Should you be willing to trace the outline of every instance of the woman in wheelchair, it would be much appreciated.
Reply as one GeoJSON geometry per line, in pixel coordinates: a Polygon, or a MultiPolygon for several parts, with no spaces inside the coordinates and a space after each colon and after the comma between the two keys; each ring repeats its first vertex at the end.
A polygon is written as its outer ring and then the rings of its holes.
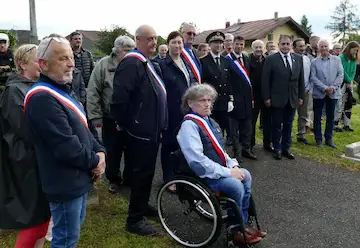
{"type": "MultiPolygon", "coordinates": [[[[210,118],[212,106],[217,97],[217,93],[213,87],[207,84],[199,84],[188,89],[183,96],[182,107],[186,115],[177,136],[177,139],[183,154],[189,166],[195,173],[199,177],[205,182],[212,191],[221,193],[235,200],[238,206],[241,211],[242,219],[246,225],[248,218],[248,212],[251,193],[251,185],[252,179],[249,171],[239,167],[239,162],[235,159],[231,159],[224,149],[222,133],[218,124],[214,120],[210,118]]],[[[267,233],[247,226],[246,231],[246,242],[250,245],[258,243],[267,233]]],[[[234,238],[234,242],[241,243],[245,242],[242,232],[236,232],[234,238]]],[[[239,224],[239,220],[234,219],[234,213],[228,213],[231,220],[227,225],[232,225],[239,224]]]]}

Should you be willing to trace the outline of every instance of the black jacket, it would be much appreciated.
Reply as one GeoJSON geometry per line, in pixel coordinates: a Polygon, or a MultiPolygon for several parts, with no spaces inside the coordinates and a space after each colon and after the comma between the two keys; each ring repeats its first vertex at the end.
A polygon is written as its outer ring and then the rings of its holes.
{"type": "MultiPolygon", "coordinates": [[[[164,94],[158,90],[158,84],[145,63],[134,57],[129,56],[123,59],[118,66],[114,76],[112,100],[110,106],[112,115],[120,127],[125,128],[130,135],[143,140],[159,142],[160,134],[167,126],[168,118],[166,96],[161,95],[159,94],[164,94]]],[[[153,66],[158,69],[158,64],[153,66]]],[[[161,78],[161,73],[157,70],[159,75],[161,78]]]]}
{"type": "Polygon", "coordinates": [[[5,90],[1,96],[0,107],[1,111],[0,120],[1,133],[0,152],[1,163],[0,164],[0,228],[7,229],[22,229],[27,228],[41,224],[50,219],[49,205],[42,191],[38,171],[38,167],[34,147],[26,121],[23,109],[23,104],[26,93],[33,83],[33,82],[15,73],[8,79],[5,90]]]}
{"type": "Polygon", "coordinates": [[[286,68],[285,64],[280,52],[267,57],[264,64],[262,76],[262,96],[265,101],[269,99],[271,100],[271,107],[280,108],[284,108],[289,101],[292,108],[297,108],[299,99],[304,99],[305,89],[304,80],[303,59],[299,54],[289,53],[292,60],[292,67],[291,72],[286,68]]]}
{"type": "Polygon", "coordinates": [[[262,75],[263,67],[265,60],[265,56],[261,56],[261,60],[253,55],[254,54],[250,54],[250,71],[249,71],[251,83],[252,83],[253,93],[254,97],[255,105],[260,107],[264,106],[264,101],[262,97],[261,86],[262,75]]]}
{"type": "MultiPolygon", "coordinates": [[[[96,153],[106,151],[96,140],[88,128],[83,123],[79,116],[72,110],[48,92],[39,92],[30,97],[25,107],[25,111],[28,123],[32,132],[37,157],[43,190],[50,202],[59,202],[68,201],[81,196],[88,192],[92,186],[92,179],[91,170],[97,166],[99,159],[96,153]]],[[[71,88],[65,84],[58,84],[46,76],[42,75],[39,81],[49,84],[69,94],[71,88]]]]}
{"type": "MultiPolygon", "coordinates": [[[[231,66],[232,94],[234,98],[234,110],[229,113],[231,117],[238,120],[251,119],[252,115],[252,90],[249,84],[235,66],[232,63],[231,66]]],[[[238,60],[233,53],[231,53],[232,60],[238,60]]]]}
{"type": "Polygon", "coordinates": [[[232,94],[231,85],[231,74],[230,70],[231,66],[230,61],[222,55],[220,57],[220,69],[216,64],[210,52],[208,55],[200,59],[202,67],[202,82],[207,83],[213,86],[216,90],[218,94],[218,98],[214,104],[214,111],[227,111],[228,107],[228,103],[230,100],[230,95],[232,94]]]}

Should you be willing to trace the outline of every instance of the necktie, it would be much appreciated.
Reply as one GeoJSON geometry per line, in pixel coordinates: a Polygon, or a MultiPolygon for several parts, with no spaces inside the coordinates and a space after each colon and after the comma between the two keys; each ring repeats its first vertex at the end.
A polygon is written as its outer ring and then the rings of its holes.
{"type": "Polygon", "coordinates": [[[217,66],[220,68],[220,62],[219,57],[217,57],[215,58],[217,66]]]}
{"type": "Polygon", "coordinates": [[[239,59],[237,60],[242,64],[240,65],[244,65],[242,56],[241,56],[237,58],[239,59]]]}
{"type": "Polygon", "coordinates": [[[286,66],[290,73],[291,73],[291,67],[288,59],[288,55],[284,55],[285,60],[286,62],[286,66]]]}

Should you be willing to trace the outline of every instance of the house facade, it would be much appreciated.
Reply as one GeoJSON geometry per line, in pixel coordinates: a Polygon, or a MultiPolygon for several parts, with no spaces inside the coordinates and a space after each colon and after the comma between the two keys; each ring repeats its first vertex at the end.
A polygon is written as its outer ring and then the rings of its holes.
{"type": "Polygon", "coordinates": [[[225,24],[225,28],[216,29],[204,31],[197,35],[195,39],[194,45],[196,46],[201,43],[205,43],[206,37],[212,32],[217,30],[221,31],[225,33],[230,33],[236,36],[242,36],[245,40],[246,45],[245,49],[247,52],[251,52],[251,44],[254,40],[261,39],[265,44],[269,41],[274,41],[276,48],[278,47],[278,42],[280,35],[288,35],[293,38],[304,38],[307,43],[309,41],[310,35],[305,31],[302,28],[292,17],[278,17],[278,13],[276,11],[274,14],[274,18],[270,19],[252,21],[248,22],[240,22],[230,25],[229,21],[225,24]]]}

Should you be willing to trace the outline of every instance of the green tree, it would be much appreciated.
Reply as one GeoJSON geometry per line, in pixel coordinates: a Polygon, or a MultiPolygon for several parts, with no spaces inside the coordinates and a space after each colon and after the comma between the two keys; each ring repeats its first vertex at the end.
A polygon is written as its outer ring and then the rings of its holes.
{"type": "Polygon", "coordinates": [[[356,41],[360,43],[360,35],[356,33],[350,33],[352,34],[348,34],[344,41],[340,41],[345,45],[349,42],[352,41],[356,41]]]}
{"type": "Polygon", "coordinates": [[[95,45],[97,49],[99,54],[110,54],[114,45],[114,42],[117,37],[121,35],[126,35],[132,38],[134,38],[126,29],[126,28],[115,25],[113,25],[109,30],[105,28],[99,33],[97,41],[96,40],[95,45]]]}
{"type": "Polygon", "coordinates": [[[157,39],[157,50],[158,52],[158,47],[163,44],[166,44],[166,38],[165,40],[162,36],[158,36],[157,39]]]}
{"type": "Polygon", "coordinates": [[[357,7],[358,6],[351,4],[349,0],[342,0],[339,5],[335,9],[331,17],[332,21],[327,25],[326,24],[325,28],[331,31],[331,34],[335,40],[336,39],[340,38],[340,42],[344,43],[349,35],[355,33],[359,30],[360,26],[360,18],[356,15],[357,11],[357,7]]]}
{"type": "Polygon", "coordinates": [[[16,31],[14,30],[0,30],[0,33],[6,33],[9,37],[10,45],[9,47],[11,51],[15,51],[13,50],[15,49],[17,44],[16,31]]]}
{"type": "Polygon", "coordinates": [[[309,22],[306,16],[307,15],[303,15],[301,19],[301,26],[305,32],[306,31],[311,37],[312,33],[312,25],[309,25],[309,22]]]}

